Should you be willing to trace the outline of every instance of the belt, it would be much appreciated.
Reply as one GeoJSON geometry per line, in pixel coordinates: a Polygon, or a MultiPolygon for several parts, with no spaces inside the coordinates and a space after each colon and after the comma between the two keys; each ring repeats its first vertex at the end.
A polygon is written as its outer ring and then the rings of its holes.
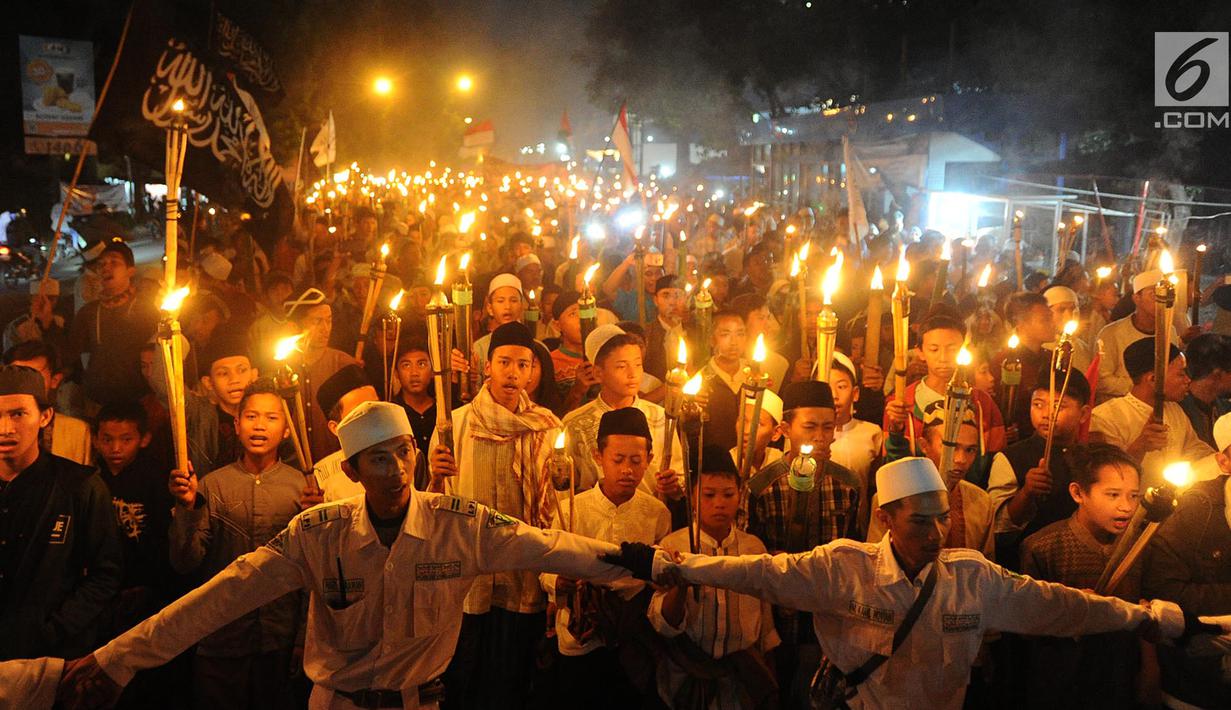
{"type": "MultiPolygon", "coordinates": [[[[398,708],[403,708],[402,691],[385,689],[363,689],[355,691],[334,690],[335,694],[345,698],[358,707],[372,710],[398,708]]],[[[417,690],[418,694],[419,704],[423,705],[441,701],[445,694],[444,684],[439,678],[419,686],[417,690]]]]}

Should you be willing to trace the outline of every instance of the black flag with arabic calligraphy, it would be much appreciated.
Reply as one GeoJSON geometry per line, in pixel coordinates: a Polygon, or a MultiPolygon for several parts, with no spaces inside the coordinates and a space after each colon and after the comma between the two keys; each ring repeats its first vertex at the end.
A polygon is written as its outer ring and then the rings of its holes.
{"type": "MultiPolygon", "coordinates": [[[[92,135],[104,153],[129,155],[161,172],[164,161],[166,130],[175,116],[171,106],[179,99],[184,100],[189,149],[185,158],[182,183],[221,204],[250,211],[255,225],[270,236],[287,222],[291,198],[271,149],[271,138],[260,110],[260,101],[277,100],[283,90],[267,53],[243,30],[216,11],[138,0],[110,93],[94,124],[92,135]]],[[[267,235],[256,235],[263,246],[269,246],[267,235]]]]}

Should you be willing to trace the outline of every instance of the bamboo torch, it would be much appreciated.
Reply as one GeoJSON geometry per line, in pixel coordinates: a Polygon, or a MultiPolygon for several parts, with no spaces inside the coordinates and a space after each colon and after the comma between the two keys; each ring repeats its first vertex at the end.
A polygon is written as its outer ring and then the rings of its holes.
{"type": "Polygon", "coordinates": [[[1164,276],[1158,281],[1154,288],[1155,304],[1155,328],[1154,337],[1155,343],[1153,416],[1156,421],[1162,422],[1165,402],[1164,383],[1169,360],[1171,320],[1172,316],[1171,312],[1175,302],[1176,281],[1173,272],[1173,261],[1169,250],[1163,249],[1160,254],[1158,265],[1164,276]]]}
{"type": "Polygon", "coordinates": [[[274,376],[275,385],[278,389],[283,401],[283,412],[288,424],[296,453],[305,472],[311,471],[313,466],[299,377],[289,362],[290,356],[296,351],[301,340],[305,336],[301,334],[281,339],[275,344],[274,360],[278,363],[274,376]],[[288,400],[294,403],[294,418],[291,409],[288,400]]]}
{"type": "Polygon", "coordinates": [[[584,344],[588,336],[597,327],[597,301],[591,289],[591,282],[599,266],[597,262],[588,267],[583,277],[583,291],[578,300],[578,314],[580,322],[580,329],[584,352],[584,344]]]}
{"type": "Polygon", "coordinates": [[[169,295],[175,291],[177,264],[180,179],[181,181],[188,138],[184,113],[186,107],[183,99],[176,99],[172,104],[173,117],[166,130],[166,141],[164,175],[166,185],[165,206],[165,224],[166,246],[165,283],[169,295]]]}
{"type": "Polygon", "coordinates": [[[947,387],[945,402],[940,472],[948,487],[952,488],[957,481],[951,479],[958,431],[970,405],[972,389],[967,372],[972,362],[971,352],[963,345],[956,359],[956,368],[947,387]]]}
{"type": "Polygon", "coordinates": [[[363,353],[370,325],[387,270],[386,261],[389,251],[389,245],[386,243],[381,245],[378,258],[374,263],[371,270],[367,295],[362,316],[360,331],[355,353],[355,359],[362,360],[363,353]]]}
{"type": "MultiPolygon", "coordinates": [[[[552,484],[558,517],[560,512],[559,492],[568,491],[569,509],[567,531],[571,533],[575,530],[575,496],[576,478],[572,457],[566,452],[566,435],[562,429],[556,437],[552,451],[548,459],[548,471],[552,484]]],[[[561,516],[561,526],[565,524],[561,516]]]]}
{"type": "Polygon", "coordinates": [[[186,425],[186,398],[183,371],[183,339],[178,318],[179,311],[189,292],[188,286],[168,292],[161,305],[162,316],[158,330],[158,341],[161,349],[167,381],[168,402],[170,410],[172,434],[177,470],[189,472],[189,460],[186,425]]]}
{"type": "Polygon", "coordinates": [[[807,290],[806,286],[808,269],[807,262],[810,249],[810,242],[805,241],[794,258],[792,265],[792,276],[795,280],[798,302],[801,358],[806,358],[808,354],[807,303],[807,290]],[[798,263],[798,273],[795,272],[795,263],[798,263]]]}
{"type": "Polygon", "coordinates": [[[1044,465],[1049,467],[1056,424],[1063,398],[1066,393],[1073,367],[1072,355],[1073,351],[1072,339],[1078,328],[1078,321],[1070,320],[1065,325],[1057,347],[1053,352],[1049,376],[1049,403],[1048,426],[1043,457],[1044,465]],[[1057,377],[1061,377],[1061,385],[1058,392],[1056,386],[1057,377]]]}
{"type": "Polygon", "coordinates": [[[757,433],[764,400],[764,392],[771,384],[769,374],[761,369],[767,355],[763,334],[758,334],[752,357],[754,365],[749,377],[743,385],[740,414],[744,424],[739,433],[741,442],[739,472],[742,481],[748,481],[755,452],[757,433]],[[750,416],[743,414],[749,402],[752,402],[752,411],[750,416]]]}
{"type": "Polygon", "coordinates": [[[677,351],[677,366],[669,371],[666,375],[665,382],[667,389],[664,405],[665,412],[664,425],[663,450],[659,470],[662,471],[670,469],[672,464],[672,444],[682,414],[683,402],[683,395],[682,388],[688,379],[687,371],[688,355],[686,341],[681,337],[677,351]]]}
{"type": "Polygon", "coordinates": [[[900,253],[891,305],[894,333],[894,393],[897,398],[903,397],[906,389],[907,352],[909,344],[910,291],[907,282],[909,278],[910,265],[905,256],[905,247],[902,246],[900,253]]]}
{"type": "Polygon", "coordinates": [[[396,365],[397,350],[400,339],[400,335],[402,320],[398,312],[405,291],[401,289],[390,301],[388,311],[382,314],[381,321],[382,349],[384,383],[384,401],[392,401],[393,393],[393,383],[396,379],[393,373],[393,369],[396,365]],[[390,362],[388,334],[391,330],[394,334],[393,343],[393,363],[390,362]]]}
{"type": "Polygon", "coordinates": [[[685,458],[685,472],[692,468],[692,476],[686,476],[684,489],[687,508],[687,520],[689,531],[690,552],[699,552],[699,534],[697,528],[699,521],[699,512],[696,507],[699,503],[698,496],[693,495],[692,484],[700,478],[700,458],[703,445],[704,413],[697,401],[703,382],[700,371],[680,388],[684,397],[680,427],[697,431],[697,457],[695,468],[693,459],[689,454],[689,436],[680,436],[685,458]]]}
{"type": "Polygon", "coordinates": [[[1149,487],[1125,529],[1120,535],[1095,589],[1096,593],[1103,595],[1112,595],[1123,579],[1130,571],[1159,526],[1176,509],[1178,492],[1190,484],[1193,476],[1191,465],[1184,460],[1167,465],[1163,473],[1164,481],[1157,487],[1149,487]]]}
{"type": "Polygon", "coordinates": [[[1006,424],[1012,424],[1015,420],[1017,395],[1022,378],[1022,363],[1018,350],[1020,343],[1019,337],[1014,333],[1008,339],[1009,352],[1002,364],[1001,380],[1003,413],[1006,424]]]}
{"type": "MultiPolygon", "coordinates": [[[[466,357],[470,359],[473,342],[472,320],[473,290],[468,274],[471,252],[467,251],[461,257],[457,276],[452,287],[454,314],[458,348],[466,357]]],[[[473,396],[471,373],[462,373],[460,379],[462,400],[469,401],[473,396]]]]}
{"type": "Polygon", "coordinates": [[[879,354],[884,291],[883,276],[878,264],[873,271],[870,286],[868,305],[866,311],[866,325],[863,362],[865,366],[879,366],[880,361],[879,354]]]}
{"type": "Polygon", "coordinates": [[[693,298],[695,319],[702,351],[701,355],[698,359],[703,362],[707,359],[710,348],[710,340],[712,332],[712,318],[714,307],[714,302],[709,290],[713,279],[707,278],[702,281],[700,288],[693,298]]]}
{"type": "Polygon", "coordinates": [[[646,320],[645,275],[645,268],[647,251],[642,238],[645,226],[637,227],[634,237],[634,244],[635,268],[637,269],[636,280],[638,316],[638,322],[644,325],[646,320]]]}
{"type": "Polygon", "coordinates": [[[453,309],[444,291],[447,260],[446,254],[439,260],[435,283],[436,288],[426,308],[426,316],[429,345],[429,355],[434,377],[436,405],[436,426],[439,443],[453,452],[454,448],[450,402],[452,334],[452,321],[453,309]]]}
{"type": "Polygon", "coordinates": [[[816,377],[818,381],[828,382],[832,365],[833,353],[835,348],[838,323],[838,317],[832,307],[832,299],[840,284],[840,274],[843,261],[842,252],[838,251],[834,262],[826,270],[822,278],[821,287],[823,302],[821,311],[817,317],[816,377]]]}
{"type": "Polygon", "coordinates": [[[1198,326],[1200,323],[1200,309],[1202,293],[1201,284],[1202,269],[1203,259],[1207,248],[1205,244],[1200,244],[1196,247],[1192,277],[1189,282],[1190,290],[1191,315],[1190,319],[1192,326],[1198,326]]]}

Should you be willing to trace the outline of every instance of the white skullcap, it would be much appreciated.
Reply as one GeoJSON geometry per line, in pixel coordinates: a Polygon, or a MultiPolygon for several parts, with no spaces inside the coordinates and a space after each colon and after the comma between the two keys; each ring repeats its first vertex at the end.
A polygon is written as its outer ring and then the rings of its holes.
{"type": "Polygon", "coordinates": [[[930,459],[922,457],[906,457],[884,465],[876,472],[877,495],[880,506],[891,502],[922,493],[948,490],[935,465],[930,459]]]}
{"type": "Polygon", "coordinates": [[[404,408],[393,403],[378,401],[361,402],[338,423],[337,434],[342,450],[344,458],[349,458],[370,447],[403,435],[414,435],[404,408]]]}
{"type": "Polygon", "coordinates": [[[607,324],[596,327],[585,339],[584,348],[586,357],[589,362],[594,363],[598,352],[606,342],[615,336],[624,334],[627,332],[613,324],[607,324]]]}
{"type": "Polygon", "coordinates": [[[45,280],[45,285],[44,287],[44,280],[31,280],[29,285],[30,295],[37,295],[40,291],[40,287],[45,288],[45,295],[52,296],[57,296],[61,294],[60,282],[55,279],[49,278],[45,280]]]}
{"type": "Polygon", "coordinates": [[[1231,445],[1231,413],[1223,415],[1214,422],[1213,429],[1213,435],[1218,451],[1226,451],[1231,445]]]}
{"type": "Polygon", "coordinates": [[[519,293],[524,294],[524,292],[521,280],[515,275],[506,273],[502,273],[497,275],[490,281],[487,292],[489,297],[497,290],[504,287],[511,287],[516,289],[519,293]]]}
{"type": "Polygon", "coordinates": [[[835,350],[832,359],[834,364],[838,364],[848,371],[853,379],[852,384],[857,384],[858,380],[858,371],[854,364],[846,354],[835,350]]]}
{"type": "MultiPolygon", "coordinates": [[[[776,423],[781,423],[783,418],[783,401],[779,395],[769,389],[765,389],[763,393],[763,398],[762,407],[763,411],[770,414],[776,423]]],[[[745,406],[751,406],[751,398],[745,400],[745,406]]]]}
{"type": "Polygon", "coordinates": [[[1158,282],[1164,278],[1163,272],[1159,270],[1150,270],[1137,274],[1133,279],[1132,285],[1134,294],[1146,288],[1153,288],[1158,282]]]}
{"type": "Polygon", "coordinates": [[[535,253],[529,253],[518,258],[515,263],[514,269],[517,273],[532,264],[541,266],[542,264],[541,260],[535,253]]]}
{"type": "Polygon", "coordinates": [[[232,268],[232,263],[219,253],[215,252],[210,252],[202,257],[200,263],[201,269],[212,278],[219,281],[225,281],[230,275],[232,268]]]}
{"type": "Polygon", "coordinates": [[[1069,303],[1077,304],[1078,297],[1075,291],[1068,287],[1057,285],[1049,288],[1045,290],[1043,295],[1047,301],[1049,307],[1069,303]]]}

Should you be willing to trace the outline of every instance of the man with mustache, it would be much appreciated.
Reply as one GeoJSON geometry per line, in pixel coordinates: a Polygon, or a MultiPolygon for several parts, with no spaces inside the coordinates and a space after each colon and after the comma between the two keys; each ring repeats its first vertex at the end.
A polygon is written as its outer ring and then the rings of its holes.
{"type": "Polygon", "coordinates": [[[52,413],[42,375],[28,367],[4,366],[0,368],[0,630],[0,661],[45,656],[72,657],[94,645],[104,610],[121,585],[122,555],[111,497],[102,480],[91,469],[53,455],[40,448],[40,430],[51,422],[52,413]]]}

